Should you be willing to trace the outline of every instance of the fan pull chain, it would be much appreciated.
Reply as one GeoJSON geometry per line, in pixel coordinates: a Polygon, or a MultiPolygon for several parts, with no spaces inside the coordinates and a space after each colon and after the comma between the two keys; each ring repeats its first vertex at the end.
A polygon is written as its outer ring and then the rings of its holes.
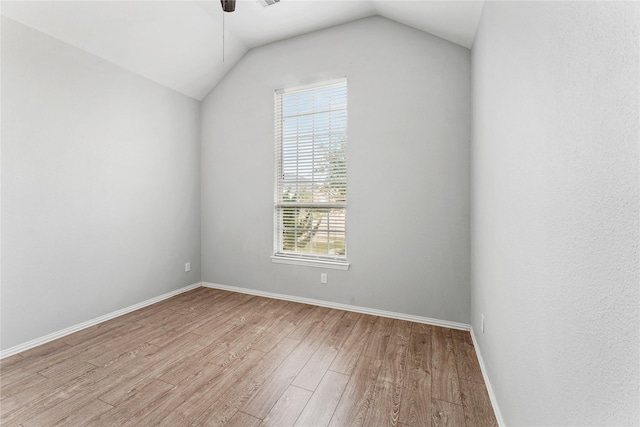
{"type": "Polygon", "coordinates": [[[224,64],[225,56],[225,13],[223,10],[223,25],[222,44],[222,58],[224,64]]]}

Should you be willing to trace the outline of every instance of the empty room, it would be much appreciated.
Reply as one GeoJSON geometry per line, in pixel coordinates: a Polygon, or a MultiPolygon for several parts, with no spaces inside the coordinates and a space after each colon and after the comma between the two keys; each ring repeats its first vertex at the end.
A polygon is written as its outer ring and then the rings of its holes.
{"type": "Polygon", "coordinates": [[[227,0],[181,1],[1,1],[0,136],[0,426],[462,426],[640,426],[640,1],[227,0]]]}

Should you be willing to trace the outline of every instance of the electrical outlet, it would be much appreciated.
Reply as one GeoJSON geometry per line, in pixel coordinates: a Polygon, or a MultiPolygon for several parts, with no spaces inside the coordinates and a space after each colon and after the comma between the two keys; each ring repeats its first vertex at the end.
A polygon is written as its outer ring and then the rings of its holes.
{"type": "Polygon", "coordinates": [[[190,262],[186,262],[188,263],[185,263],[185,272],[189,272],[191,269],[191,267],[190,262]]]}
{"type": "Polygon", "coordinates": [[[484,314],[481,314],[481,331],[484,335],[485,329],[485,321],[484,314]]]}
{"type": "Polygon", "coordinates": [[[327,279],[327,274],[325,273],[321,273],[321,283],[323,284],[327,284],[328,280],[327,279]]]}

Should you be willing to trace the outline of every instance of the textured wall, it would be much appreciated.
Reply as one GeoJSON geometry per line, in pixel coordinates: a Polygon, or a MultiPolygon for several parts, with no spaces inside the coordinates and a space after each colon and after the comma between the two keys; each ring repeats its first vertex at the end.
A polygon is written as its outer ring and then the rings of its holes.
{"type": "Polygon", "coordinates": [[[472,54],[473,115],[472,128],[472,323],[507,425],[639,425],[639,231],[639,121],[640,49],[639,42],[640,3],[604,2],[486,2],[472,54]],[[480,314],[486,315],[486,333],[480,333],[480,314]]]}
{"type": "Polygon", "coordinates": [[[198,102],[8,19],[2,18],[2,278],[1,323],[2,348],[6,349],[199,281],[200,271],[198,102]],[[193,263],[191,273],[183,272],[186,261],[193,263]]]}
{"type": "Polygon", "coordinates": [[[202,274],[205,281],[460,322],[469,321],[469,170],[470,50],[377,16],[251,50],[208,96],[202,104],[202,274]],[[320,285],[320,268],[272,264],[273,238],[273,90],[340,77],[348,76],[349,115],[348,132],[348,208],[347,219],[349,271],[328,270],[328,284],[320,285]]]}

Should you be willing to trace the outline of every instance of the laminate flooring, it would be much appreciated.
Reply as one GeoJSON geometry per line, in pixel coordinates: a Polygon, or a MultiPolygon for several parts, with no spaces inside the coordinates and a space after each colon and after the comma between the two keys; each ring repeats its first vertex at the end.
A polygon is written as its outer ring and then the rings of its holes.
{"type": "Polygon", "coordinates": [[[461,426],[472,427],[497,426],[469,332],[201,287],[64,337],[0,361],[0,425],[5,426],[248,426],[365,426],[461,426]]]}

